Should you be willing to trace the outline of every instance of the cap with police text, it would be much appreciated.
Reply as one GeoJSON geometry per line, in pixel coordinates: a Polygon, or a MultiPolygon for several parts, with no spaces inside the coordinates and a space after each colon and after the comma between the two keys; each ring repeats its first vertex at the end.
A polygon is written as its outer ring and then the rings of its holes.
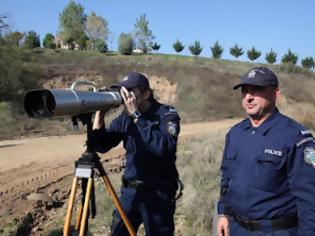
{"type": "Polygon", "coordinates": [[[246,72],[241,78],[241,82],[233,87],[233,91],[244,85],[264,86],[273,86],[278,87],[278,81],[277,77],[274,72],[273,72],[269,69],[265,67],[256,67],[246,72]]]}
{"type": "Polygon", "coordinates": [[[112,86],[110,87],[113,88],[119,88],[123,86],[124,87],[128,89],[134,87],[139,86],[148,88],[150,87],[149,82],[146,76],[140,73],[136,72],[131,72],[127,74],[119,83],[112,86]]]}

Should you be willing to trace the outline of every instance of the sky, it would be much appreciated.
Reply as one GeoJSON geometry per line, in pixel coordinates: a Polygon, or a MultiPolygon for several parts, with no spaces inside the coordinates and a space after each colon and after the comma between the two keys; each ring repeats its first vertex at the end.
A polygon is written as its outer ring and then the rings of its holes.
{"type": "MultiPolygon", "coordinates": [[[[145,13],[156,42],[161,45],[160,53],[174,54],[173,44],[178,38],[185,46],[182,55],[191,55],[188,46],[198,40],[203,48],[201,56],[206,57],[212,57],[211,48],[217,40],[224,49],[222,59],[233,59],[228,50],[237,43],[246,52],[238,60],[248,61],[246,51],[253,47],[262,52],[262,56],[255,61],[265,62],[265,55],[271,48],[278,54],[276,63],[280,63],[281,57],[290,50],[299,56],[298,65],[306,57],[315,57],[315,0],[198,0],[163,0],[157,1],[145,0],[127,0],[123,1],[113,0],[74,0],[83,6],[85,14],[93,12],[107,20],[111,33],[108,42],[109,50],[117,50],[118,38],[121,33],[132,33],[137,19],[145,13]]],[[[11,30],[25,32],[33,30],[39,34],[41,41],[48,32],[57,35],[59,28],[59,15],[63,10],[70,0],[42,0],[38,1],[30,0],[0,0],[0,15],[9,15],[8,21],[11,26],[11,30]]]]}

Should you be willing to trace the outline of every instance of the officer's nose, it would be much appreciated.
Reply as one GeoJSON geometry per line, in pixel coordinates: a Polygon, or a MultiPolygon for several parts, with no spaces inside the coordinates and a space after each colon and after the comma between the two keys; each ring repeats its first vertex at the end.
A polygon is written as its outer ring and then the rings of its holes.
{"type": "Polygon", "coordinates": [[[245,92],[243,92],[243,98],[247,100],[252,100],[254,96],[253,95],[253,94],[247,91],[245,92]]]}

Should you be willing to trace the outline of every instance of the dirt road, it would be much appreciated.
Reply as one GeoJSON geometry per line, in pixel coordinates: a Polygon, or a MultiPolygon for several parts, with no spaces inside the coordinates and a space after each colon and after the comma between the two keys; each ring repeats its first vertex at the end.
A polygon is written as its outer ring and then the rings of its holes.
{"type": "MultiPolygon", "coordinates": [[[[0,141],[0,228],[9,223],[15,218],[23,218],[29,213],[33,215],[34,220],[33,225],[39,227],[43,222],[51,220],[57,212],[57,208],[67,199],[69,192],[69,184],[73,175],[74,168],[73,163],[80,157],[84,150],[85,135],[67,135],[69,136],[32,138],[27,139],[4,141],[0,141]],[[43,201],[36,201],[39,199],[43,201]]],[[[182,139],[192,135],[208,132],[230,127],[239,120],[224,120],[215,122],[186,124],[182,126],[180,137],[182,139]]],[[[101,156],[103,162],[110,160],[106,166],[107,170],[119,170],[123,162],[124,151],[121,145],[101,156]]]]}

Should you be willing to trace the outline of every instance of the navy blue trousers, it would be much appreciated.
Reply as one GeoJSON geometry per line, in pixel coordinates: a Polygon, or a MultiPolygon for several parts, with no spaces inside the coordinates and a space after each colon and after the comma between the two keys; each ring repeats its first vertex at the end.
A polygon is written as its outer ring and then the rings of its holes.
{"type": "MultiPolygon", "coordinates": [[[[146,235],[151,236],[172,236],[174,233],[174,222],[173,218],[175,211],[175,202],[170,194],[160,191],[156,190],[144,191],[137,191],[132,188],[126,188],[122,187],[121,192],[120,201],[125,212],[127,216],[136,233],[141,223],[143,223],[145,229],[146,235]]],[[[129,236],[128,231],[123,222],[117,209],[115,209],[113,215],[112,225],[111,230],[111,235],[116,236],[129,236]]]]}
{"type": "Polygon", "coordinates": [[[273,230],[270,225],[266,224],[264,227],[263,231],[251,231],[246,229],[238,224],[233,217],[230,217],[229,221],[230,229],[230,236],[297,236],[297,229],[296,227],[284,230],[273,230]]]}

